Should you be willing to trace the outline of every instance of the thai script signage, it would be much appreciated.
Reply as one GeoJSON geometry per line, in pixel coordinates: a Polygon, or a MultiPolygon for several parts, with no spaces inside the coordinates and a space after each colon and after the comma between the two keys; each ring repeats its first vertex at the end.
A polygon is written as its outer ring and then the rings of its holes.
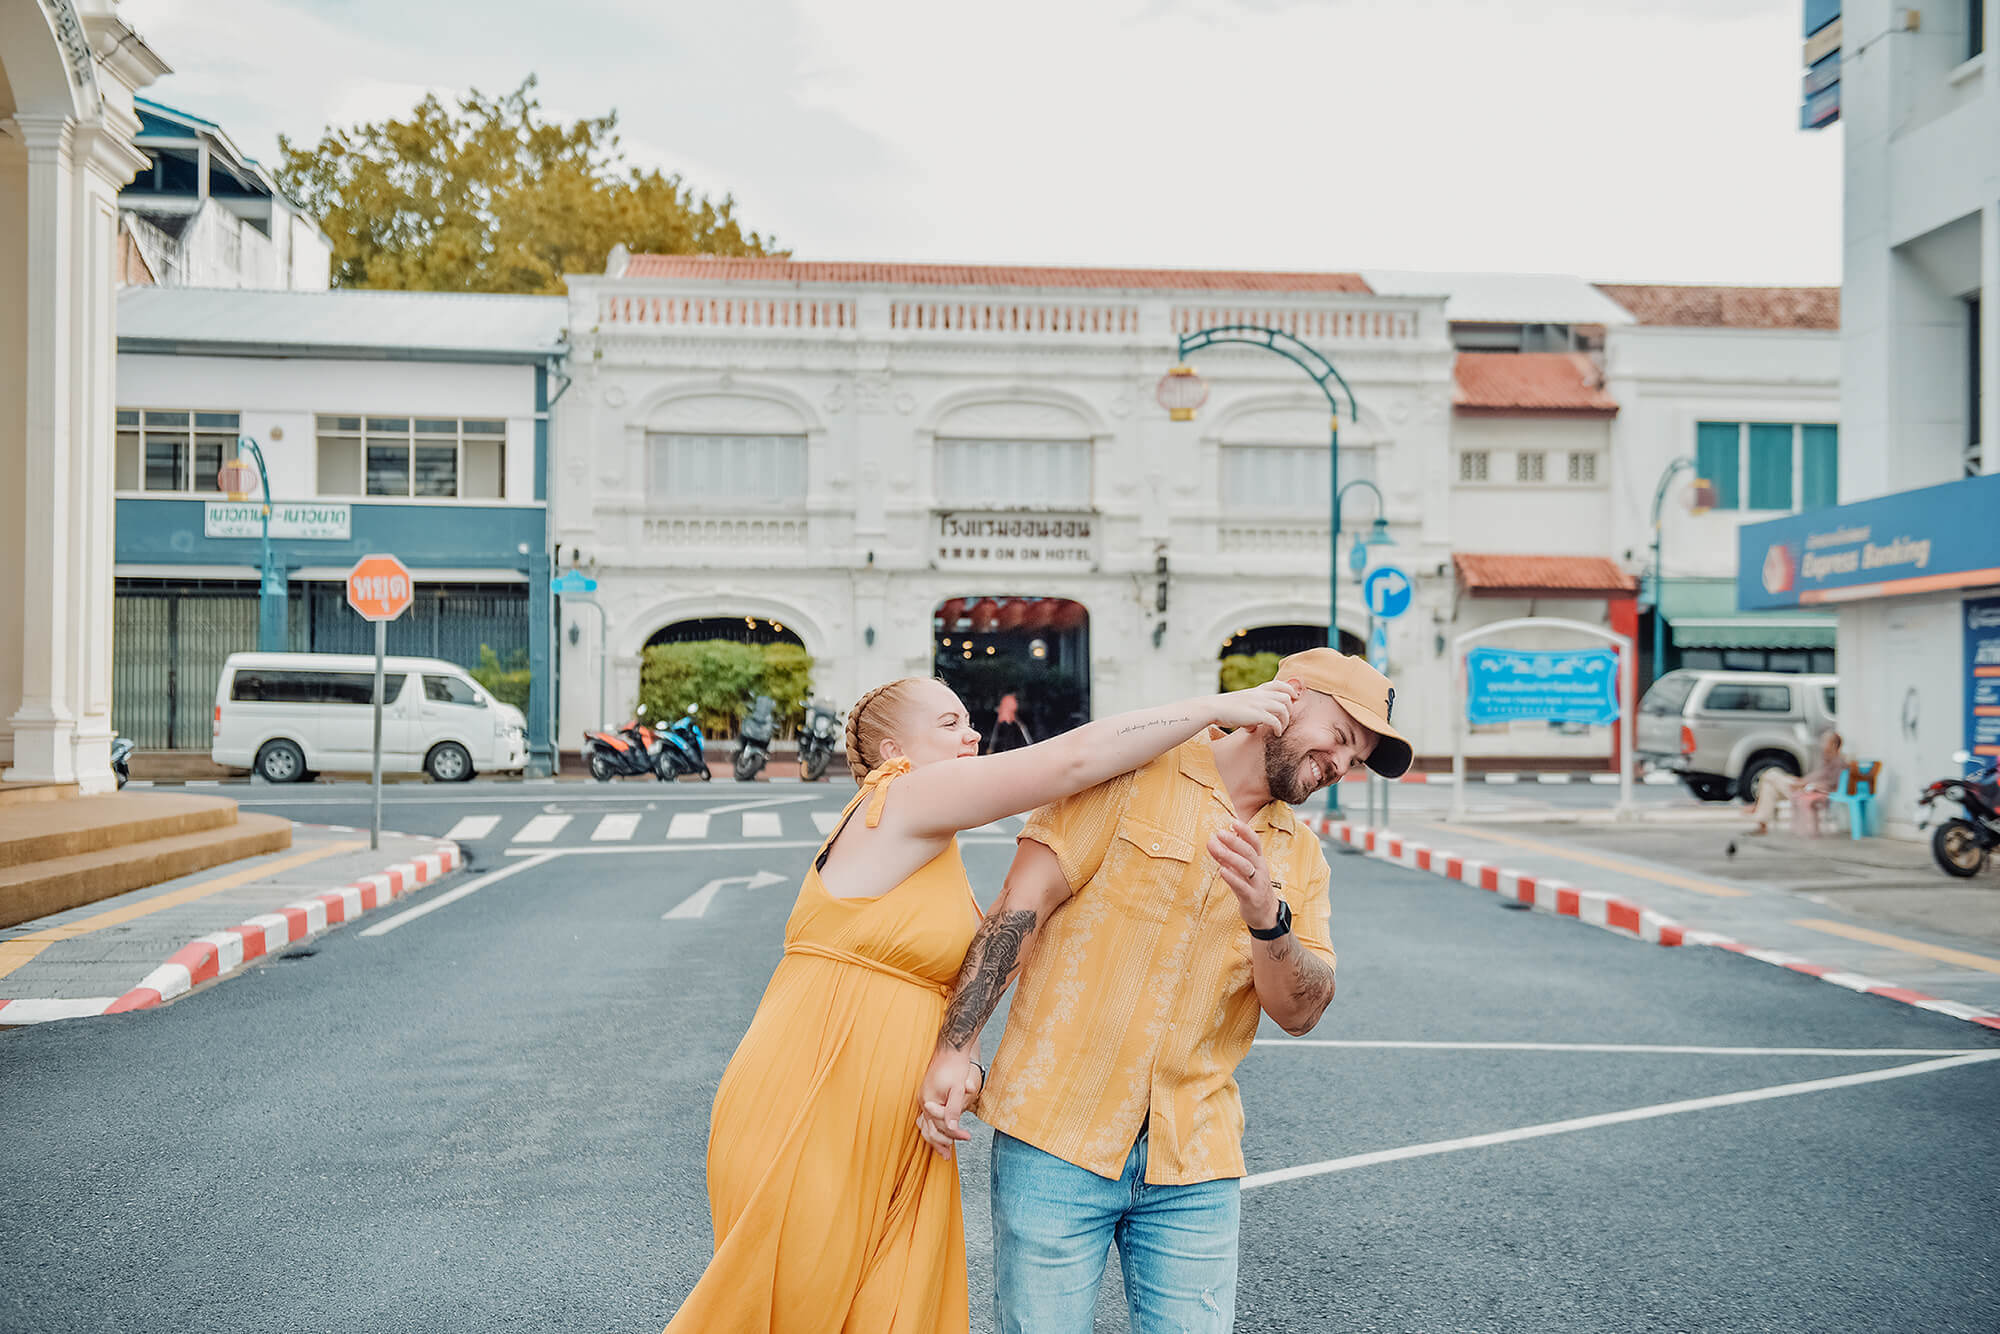
{"type": "Polygon", "coordinates": [[[1539,720],[1591,724],[1609,724],[1619,719],[1617,654],[1611,650],[1529,651],[1477,648],[1467,651],[1467,720],[1476,726],[1520,720],[1539,720]]]}
{"type": "Polygon", "coordinates": [[[1086,571],[1095,569],[1098,559],[1098,521],[1095,515],[1034,512],[947,512],[938,512],[933,544],[935,565],[939,568],[989,567],[998,566],[1086,571]]]}
{"type": "MultiPolygon", "coordinates": [[[[345,503],[277,502],[271,506],[270,536],[276,539],[345,541],[351,538],[351,508],[345,503]]],[[[204,505],[203,527],[205,538],[259,538],[262,534],[261,502],[207,501],[204,505]]]]}

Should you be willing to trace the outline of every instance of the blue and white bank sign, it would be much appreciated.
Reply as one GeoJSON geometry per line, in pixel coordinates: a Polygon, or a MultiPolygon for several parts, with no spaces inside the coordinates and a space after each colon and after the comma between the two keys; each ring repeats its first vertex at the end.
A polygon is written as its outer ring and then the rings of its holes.
{"type": "Polygon", "coordinates": [[[1763,610],[1972,587],[2000,582],[2000,473],[1982,476],[1851,504],[1810,511],[1739,528],[1738,603],[1741,610],[1763,610]]]}
{"type": "Polygon", "coordinates": [[[1535,720],[1595,724],[1610,724],[1619,718],[1616,653],[1607,649],[1556,651],[1518,651],[1476,647],[1467,653],[1467,720],[1476,725],[1535,720]]]}

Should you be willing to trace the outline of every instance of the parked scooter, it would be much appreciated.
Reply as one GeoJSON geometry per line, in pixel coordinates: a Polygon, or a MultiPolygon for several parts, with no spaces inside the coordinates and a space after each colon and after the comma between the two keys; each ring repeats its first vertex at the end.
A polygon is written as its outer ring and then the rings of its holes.
{"type": "Polygon", "coordinates": [[[117,788],[122,789],[129,780],[129,758],[134,749],[134,743],[128,738],[114,734],[110,749],[110,765],[114,772],[117,788]]]}
{"type": "Polygon", "coordinates": [[[712,778],[705,756],[703,732],[696,718],[698,708],[690,703],[684,715],[661,733],[655,772],[662,781],[672,781],[685,774],[693,774],[705,782],[712,778]]]}
{"type": "Polygon", "coordinates": [[[803,782],[816,782],[825,775],[833,753],[839,724],[839,715],[829,704],[816,700],[807,700],[805,704],[806,713],[798,739],[800,777],[803,782]]]}
{"type": "Polygon", "coordinates": [[[771,744],[777,727],[774,699],[760,695],[753,698],[751,711],[742,724],[739,745],[733,764],[734,776],[738,782],[753,782],[768,762],[771,744]]]}
{"type": "MultiPolygon", "coordinates": [[[[1930,821],[1933,804],[1941,800],[1959,803],[1965,815],[1948,819],[1932,835],[1932,853],[1938,865],[1948,874],[1962,879],[1977,875],[1985,866],[1993,850],[2000,845],[2000,761],[1992,761],[1974,773],[1934,781],[1918,798],[1920,830],[1930,821]]],[[[1971,763],[1973,756],[1961,750],[1952,757],[1959,764],[1971,763]]]]}
{"type": "Polygon", "coordinates": [[[584,733],[584,756],[594,779],[603,783],[620,776],[657,773],[660,742],[653,730],[642,721],[648,709],[641,703],[634,718],[618,729],[584,733]]]}

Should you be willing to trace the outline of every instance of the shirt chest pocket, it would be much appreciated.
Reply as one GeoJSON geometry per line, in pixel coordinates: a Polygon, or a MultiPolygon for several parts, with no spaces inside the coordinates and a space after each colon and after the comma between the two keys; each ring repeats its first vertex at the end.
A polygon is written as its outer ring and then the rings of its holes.
{"type": "Polygon", "coordinates": [[[1198,908],[1198,895],[1202,874],[1195,842],[1185,835],[1129,816],[1119,826],[1101,879],[1108,895],[1129,915],[1142,921],[1163,922],[1176,913],[1198,908]]]}

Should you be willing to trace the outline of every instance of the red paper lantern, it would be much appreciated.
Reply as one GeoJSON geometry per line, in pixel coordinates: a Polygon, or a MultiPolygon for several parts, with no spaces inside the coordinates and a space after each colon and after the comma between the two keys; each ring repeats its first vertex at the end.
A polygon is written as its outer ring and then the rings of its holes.
{"type": "Polygon", "coordinates": [[[943,628],[949,630],[955,628],[957,621],[965,615],[965,599],[955,598],[942,602],[935,616],[943,622],[943,628]]]}
{"type": "Polygon", "coordinates": [[[997,627],[1000,632],[1012,632],[1020,630],[1027,624],[1033,604],[1024,599],[1010,598],[1001,606],[998,617],[997,627]]]}
{"type": "Polygon", "coordinates": [[[971,607],[970,614],[973,632],[982,634],[991,633],[997,630],[1000,610],[998,603],[992,598],[982,598],[971,607]]]}
{"type": "Polygon", "coordinates": [[[1065,632],[1081,628],[1089,617],[1086,608],[1080,603],[1065,599],[1053,600],[1047,622],[1051,629],[1065,632]]]}

